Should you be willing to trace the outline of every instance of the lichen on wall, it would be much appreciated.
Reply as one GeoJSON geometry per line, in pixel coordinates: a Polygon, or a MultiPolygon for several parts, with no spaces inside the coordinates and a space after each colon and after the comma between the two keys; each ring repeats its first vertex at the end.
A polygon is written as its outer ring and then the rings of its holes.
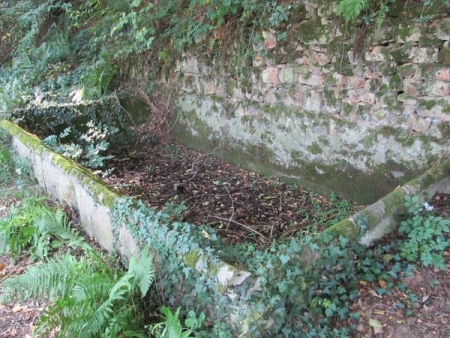
{"type": "Polygon", "coordinates": [[[177,88],[172,107],[177,124],[174,129],[175,135],[193,146],[209,151],[219,146],[219,153],[231,161],[266,174],[299,181],[320,191],[334,191],[363,203],[370,203],[447,156],[450,130],[450,65],[448,54],[450,19],[440,14],[445,3],[437,2],[429,11],[435,10],[432,21],[425,21],[416,7],[398,1],[380,29],[372,25],[367,29],[362,49],[358,54],[354,53],[355,38],[360,34],[361,22],[344,23],[337,13],[336,1],[309,2],[302,0],[299,8],[287,28],[287,37],[282,41],[274,30],[256,32],[251,44],[246,41],[240,43],[253,49],[245,52],[247,63],[239,65],[239,72],[223,71],[236,68],[236,57],[229,56],[241,52],[243,47],[236,42],[226,58],[203,57],[192,51],[178,60],[174,72],[161,85],[177,88]]]}

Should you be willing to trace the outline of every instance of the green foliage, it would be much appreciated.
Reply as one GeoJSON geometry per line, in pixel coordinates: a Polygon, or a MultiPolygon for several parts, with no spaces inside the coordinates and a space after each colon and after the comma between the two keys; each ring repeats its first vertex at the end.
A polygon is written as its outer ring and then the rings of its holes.
{"type": "MultiPolygon", "coordinates": [[[[189,326],[181,324],[181,318],[186,318],[181,309],[197,306],[201,308],[219,303],[221,307],[230,309],[238,305],[226,297],[211,299],[211,289],[215,285],[179,258],[190,252],[211,252],[252,272],[254,280],[258,280],[258,289],[253,288],[251,283],[240,286],[233,291],[238,293],[238,299],[246,304],[246,310],[240,315],[247,319],[250,326],[248,334],[258,338],[262,334],[287,337],[300,336],[348,337],[358,321],[360,313],[351,307],[358,296],[359,281],[376,282],[383,280],[386,286],[375,288],[379,295],[387,294],[392,287],[402,288],[398,280],[412,273],[414,266],[403,259],[401,250],[403,243],[400,238],[369,248],[340,236],[325,232],[319,239],[308,235],[301,238],[275,243],[265,250],[260,250],[250,243],[230,247],[221,245],[212,229],[206,230],[214,240],[207,241],[188,225],[174,221],[170,214],[152,211],[139,202],[134,203],[129,199],[116,205],[115,218],[118,225],[125,222],[139,239],[157,249],[156,261],[160,262],[161,278],[156,284],[163,292],[164,302],[179,310],[174,313],[168,309],[163,311],[164,319],[156,328],[176,331],[180,334],[187,334],[189,326]],[[348,326],[336,329],[334,325],[337,319],[340,323],[349,322],[348,326]],[[266,325],[269,317],[273,324],[269,329],[266,325]],[[144,228],[138,224],[152,224],[144,228]],[[169,271],[180,271],[176,275],[169,271]],[[181,283],[184,289],[178,289],[181,283]]],[[[411,314],[412,301],[406,300],[401,305],[405,315],[411,314]]],[[[215,337],[230,330],[217,327],[217,331],[208,331],[208,336],[215,337]]],[[[220,324],[222,312],[212,319],[220,324]]],[[[348,205],[341,205],[335,198],[336,207],[346,209],[348,205]]],[[[205,262],[206,273],[210,264],[205,262]]],[[[361,229],[365,220],[361,220],[361,229]]]]}
{"type": "Polygon", "coordinates": [[[435,215],[429,207],[420,202],[419,196],[405,196],[405,205],[410,216],[406,220],[402,221],[399,228],[399,232],[406,235],[407,239],[400,245],[401,256],[412,262],[420,261],[425,266],[432,266],[444,270],[446,267],[443,254],[445,250],[449,245],[450,220],[435,215]]]}
{"type": "Polygon", "coordinates": [[[6,217],[0,220],[0,230],[3,238],[6,244],[6,251],[10,253],[14,258],[25,252],[38,260],[47,258],[49,251],[61,247],[62,243],[67,247],[75,247],[82,246],[83,240],[73,228],[66,215],[61,209],[52,209],[43,205],[42,202],[34,198],[28,198],[17,204],[6,217]]]}
{"type": "Polygon", "coordinates": [[[152,324],[149,329],[151,334],[159,338],[188,338],[193,336],[198,337],[194,332],[196,329],[200,328],[203,324],[206,316],[202,313],[197,319],[195,312],[191,311],[189,313],[189,318],[186,319],[185,324],[186,328],[183,328],[179,317],[180,311],[179,307],[174,313],[170,308],[166,306],[162,306],[160,310],[163,316],[163,321],[159,322],[161,323],[152,324]]]}
{"type": "Polygon", "coordinates": [[[113,158],[113,155],[104,155],[105,152],[109,150],[110,142],[106,141],[111,138],[119,131],[117,128],[105,126],[101,124],[95,125],[92,120],[86,123],[87,131],[79,136],[76,143],[72,141],[66,145],[62,140],[66,139],[73,140],[76,133],[72,132],[72,127],[67,127],[59,136],[53,135],[44,138],[43,143],[51,147],[56,151],[67,157],[71,158],[87,167],[95,169],[104,167],[104,163],[105,161],[113,158]]]}
{"type": "Polygon", "coordinates": [[[369,0],[340,0],[338,9],[340,14],[341,14],[345,21],[351,21],[357,19],[360,15],[363,12],[367,11],[370,7],[371,5],[369,0]]]}
{"type": "Polygon", "coordinates": [[[379,1],[363,0],[340,0],[338,9],[339,13],[343,18],[346,22],[353,21],[357,20],[358,18],[362,17],[365,23],[368,24],[374,21],[377,28],[381,28],[384,21],[391,8],[396,2],[396,0],[383,0],[379,1]]]}
{"type": "MultiPolygon", "coordinates": [[[[147,0],[137,0],[129,2],[120,2],[109,0],[67,1],[47,0],[39,1],[26,0],[10,2],[10,6],[0,6],[0,30],[8,39],[11,49],[0,78],[0,109],[4,114],[14,108],[49,102],[68,102],[70,92],[76,90],[83,93],[83,99],[96,99],[114,90],[117,84],[114,78],[129,74],[131,65],[141,58],[149,60],[155,71],[173,63],[174,56],[195,45],[202,45],[202,52],[226,55],[229,42],[236,41],[245,47],[253,42],[255,29],[276,29],[281,31],[298,4],[280,4],[276,1],[244,0],[211,1],[197,0],[172,0],[155,2],[147,0]],[[42,102],[40,96],[35,94],[36,87],[44,94],[42,102]]],[[[243,59],[248,52],[248,48],[243,48],[236,58],[236,67],[240,67],[243,59]]]]}
{"type": "Polygon", "coordinates": [[[52,258],[45,262],[41,262],[33,266],[23,274],[10,278],[3,282],[2,291],[2,302],[19,299],[23,300],[34,299],[38,301],[50,300],[51,305],[47,307],[37,326],[36,334],[45,336],[56,330],[61,336],[80,337],[117,337],[126,332],[127,336],[141,336],[136,330],[141,325],[142,315],[139,311],[138,303],[134,299],[138,292],[144,297],[147,293],[153,281],[154,275],[153,258],[149,251],[144,250],[139,259],[132,258],[128,271],[123,275],[112,270],[93,252],[80,259],[68,254],[61,258],[52,258]]]}
{"type": "MultiPolygon", "coordinates": [[[[311,196],[311,203],[314,209],[314,218],[316,221],[314,224],[322,229],[337,223],[342,220],[350,216],[353,210],[352,205],[349,201],[344,199],[340,199],[336,194],[330,194],[330,206],[325,209],[320,201],[313,196],[311,196]]],[[[301,210],[298,211],[301,212],[301,210]]]]}
{"type": "Polygon", "coordinates": [[[3,136],[0,130],[0,187],[5,187],[13,179],[15,166],[13,158],[11,153],[9,149],[5,145],[7,141],[7,138],[3,136]]]}

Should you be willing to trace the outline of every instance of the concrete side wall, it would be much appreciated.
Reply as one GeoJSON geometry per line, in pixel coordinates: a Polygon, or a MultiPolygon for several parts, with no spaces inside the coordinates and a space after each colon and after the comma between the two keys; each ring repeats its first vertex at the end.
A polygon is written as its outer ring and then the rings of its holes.
{"type": "MultiPolygon", "coordinates": [[[[89,175],[84,173],[83,169],[78,170],[78,165],[69,160],[64,158],[57,154],[42,147],[35,149],[25,142],[23,138],[13,137],[12,144],[18,155],[29,160],[36,178],[39,184],[45,191],[50,196],[56,199],[61,203],[68,206],[79,214],[81,223],[88,235],[98,242],[105,249],[111,252],[114,248],[114,242],[109,208],[101,203],[101,196],[95,196],[95,194],[89,187],[94,181],[89,175]],[[74,171],[78,171],[78,175],[74,177],[74,171]],[[71,167],[71,170],[64,170],[71,167]]],[[[120,198],[113,191],[109,191],[113,198],[120,198]]]]}

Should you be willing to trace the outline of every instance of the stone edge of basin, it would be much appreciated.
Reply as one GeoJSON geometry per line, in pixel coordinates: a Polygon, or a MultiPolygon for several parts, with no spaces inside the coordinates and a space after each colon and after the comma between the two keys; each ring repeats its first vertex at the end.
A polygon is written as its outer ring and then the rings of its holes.
{"type": "Polygon", "coordinates": [[[341,235],[355,240],[359,240],[361,244],[368,246],[394,229],[399,223],[399,218],[395,216],[403,214],[405,196],[424,195],[425,191],[431,195],[438,191],[442,191],[450,192],[450,159],[429,169],[420,176],[398,187],[391,192],[365,208],[325,230],[325,231],[334,235],[341,235]]]}

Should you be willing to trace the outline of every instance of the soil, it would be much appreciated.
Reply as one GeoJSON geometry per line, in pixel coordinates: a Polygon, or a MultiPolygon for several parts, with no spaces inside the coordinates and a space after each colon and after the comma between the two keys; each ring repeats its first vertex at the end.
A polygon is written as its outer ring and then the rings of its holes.
{"type": "Polygon", "coordinates": [[[382,280],[369,284],[361,283],[359,297],[353,305],[360,312],[361,316],[355,337],[366,337],[425,338],[437,337],[444,338],[449,337],[450,327],[450,279],[448,273],[450,262],[447,256],[447,271],[438,271],[428,268],[424,268],[414,271],[414,275],[403,279],[398,283],[405,283],[410,291],[418,298],[413,300],[405,293],[395,288],[387,295],[379,295],[375,289],[384,285],[382,280]]]}
{"type": "Polygon", "coordinates": [[[114,168],[113,173],[104,180],[123,194],[136,197],[146,202],[155,209],[163,209],[166,203],[183,204],[187,207],[182,216],[182,220],[195,224],[207,224],[215,229],[228,244],[243,242],[254,242],[268,245],[273,238],[286,238],[312,226],[317,226],[318,231],[345,218],[363,207],[354,203],[341,200],[334,195],[328,197],[312,193],[296,185],[262,177],[256,173],[247,171],[223,161],[213,153],[201,154],[173,140],[170,144],[154,146],[141,146],[125,155],[119,155],[107,163],[108,169],[114,168]]]}
{"type": "MultiPolygon", "coordinates": [[[[31,337],[34,327],[38,321],[44,309],[43,306],[32,301],[25,302],[21,302],[4,304],[0,304],[0,338],[27,337],[31,337]]],[[[22,274],[33,262],[26,258],[13,262],[10,256],[6,255],[0,255],[0,284],[4,280],[15,275],[22,274]]]]}

